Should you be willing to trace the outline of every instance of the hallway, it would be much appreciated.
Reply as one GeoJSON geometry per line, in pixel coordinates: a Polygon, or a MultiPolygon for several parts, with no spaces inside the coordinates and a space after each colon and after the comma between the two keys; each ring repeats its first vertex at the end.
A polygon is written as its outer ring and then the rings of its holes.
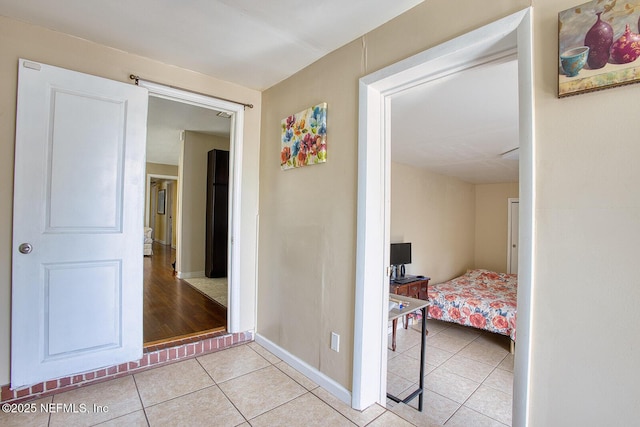
{"type": "Polygon", "coordinates": [[[175,250],[170,247],[153,242],[153,256],[144,256],[144,306],[143,310],[144,344],[147,346],[171,339],[182,338],[205,332],[217,332],[226,330],[227,311],[225,307],[207,297],[184,281],[174,276],[172,264],[175,260],[175,250]]]}

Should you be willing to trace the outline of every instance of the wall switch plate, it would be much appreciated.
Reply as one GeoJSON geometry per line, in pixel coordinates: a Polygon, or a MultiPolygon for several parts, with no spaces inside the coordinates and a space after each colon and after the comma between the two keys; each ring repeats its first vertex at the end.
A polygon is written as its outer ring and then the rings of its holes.
{"type": "Polygon", "coordinates": [[[337,352],[339,352],[339,345],[340,337],[338,333],[332,332],[331,335],[331,349],[337,352]]]}

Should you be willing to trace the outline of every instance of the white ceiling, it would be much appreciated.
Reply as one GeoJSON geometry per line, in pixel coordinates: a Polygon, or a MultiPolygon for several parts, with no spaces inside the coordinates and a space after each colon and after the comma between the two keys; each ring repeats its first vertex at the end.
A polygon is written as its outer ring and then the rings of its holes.
{"type": "MultiPolygon", "coordinates": [[[[0,0],[0,14],[89,40],[101,44],[206,74],[250,88],[263,90],[290,76],[328,53],[353,40],[418,4],[423,0],[324,0],[315,2],[291,0],[256,1],[252,0],[119,0],[99,1],[73,0],[0,0]]],[[[393,100],[392,153],[394,160],[457,176],[469,182],[500,182],[517,180],[517,161],[500,159],[498,154],[517,145],[517,78],[513,62],[481,67],[425,85],[393,100]]],[[[177,165],[180,131],[184,129],[223,134],[230,120],[217,118],[212,111],[150,98],[148,161],[177,165]]]]}
{"type": "Polygon", "coordinates": [[[217,111],[210,109],[199,107],[151,96],[149,102],[147,137],[147,162],[174,165],[178,165],[180,153],[181,131],[186,130],[211,134],[219,136],[230,136],[230,118],[217,117],[217,111]]]}
{"type": "Polygon", "coordinates": [[[518,99],[517,60],[515,55],[507,58],[477,66],[422,85],[394,98],[391,103],[391,143],[392,159],[398,162],[424,168],[442,174],[456,177],[472,183],[518,182],[518,155],[501,156],[501,154],[518,147],[518,99]]]}
{"type": "Polygon", "coordinates": [[[97,1],[77,0],[0,0],[0,14],[86,39],[101,44],[199,72],[254,89],[263,90],[272,86],[345,44],[354,40],[418,4],[424,0],[332,0],[312,1],[290,0],[101,0],[97,1]]]}

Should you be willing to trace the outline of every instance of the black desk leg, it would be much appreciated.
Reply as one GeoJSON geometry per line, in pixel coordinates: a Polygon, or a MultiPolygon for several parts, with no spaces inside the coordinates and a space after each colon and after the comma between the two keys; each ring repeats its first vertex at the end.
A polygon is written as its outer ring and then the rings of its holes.
{"type": "Polygon", "coordinates": [[[422,330],[421,343],[420,370],[419,387],[415,391],[403,399],[397,397],[387,393],[387,397],[397,403],[401,402],[407,404],[417,396],[419,397],[418,408],[419,412],[423,410],[424,382],[424,368],[425,364],[426,342],[425,338],[426,332],[426,316],[427,314],[426,307],[421,308],[422,314],[422,330]]]}
{"type": "Polygon", "coordinates": [[[425,337],[426,333],[426,317],[427,313],[426,310],[426,306],[421,309],[422,313],[422,327],[421,346],[420,369],[419,388],[421,391],[419,397],[418,408],[421,412],[423,408],[424,384],[424,369],[425,363],[426,341],[425,337]]]}

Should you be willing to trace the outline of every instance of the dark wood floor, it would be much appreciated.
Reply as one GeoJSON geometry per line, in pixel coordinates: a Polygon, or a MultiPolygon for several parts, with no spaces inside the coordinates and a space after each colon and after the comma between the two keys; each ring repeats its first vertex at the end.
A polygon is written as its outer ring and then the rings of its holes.
{"type": "Polygon", "coordinates": [[[204,332],[214,332],[226,330],[227,311],[225,307],[205,296],[184,281],[174,276],[172,264],[175,259],[175,251],[168,246],[153,243],[153,256],[144,257],[144,342],[145,346],[197,334],[204,332]]]}

